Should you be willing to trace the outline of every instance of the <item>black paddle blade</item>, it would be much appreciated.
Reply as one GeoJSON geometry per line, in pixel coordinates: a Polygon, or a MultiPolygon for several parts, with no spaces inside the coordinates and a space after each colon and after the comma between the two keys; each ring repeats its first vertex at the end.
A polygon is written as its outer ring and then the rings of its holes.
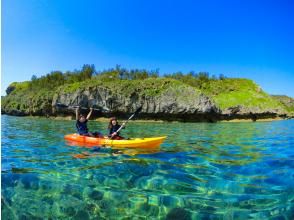
{"type": "Polygon", "coordinates": [[[142,106],[140,106],[134,113],[135,114],[139,114],[137,113],[141,112],[142,108],[142,106]]]}
{"type": "Polygon", "coordinates": [[[94,105],[92,106],[93,110],[100,111],[104,113],[106,113],[110,112],[110,108],[109,110],[106,106],[102,106],[94,105]]]}
{"type": "Polygon", "coordinates": [[[61,103],[57,103],[56,102],[55,107],[62,108],[72,108],[70,109],[75,108],[79,108],[79,106],[69,106],[61,103]]]}
{"type": "Polygon", "coordinates": [[[67,108],[68,106],[64,104],[60,103],[56,103],[55,106],[58,107],[63,108],[67,108]]]}

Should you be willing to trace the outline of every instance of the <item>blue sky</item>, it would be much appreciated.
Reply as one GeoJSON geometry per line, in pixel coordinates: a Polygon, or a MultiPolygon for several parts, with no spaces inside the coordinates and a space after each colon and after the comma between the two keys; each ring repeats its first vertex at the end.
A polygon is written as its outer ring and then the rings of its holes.
{"type": "Polygon", "coordinates": [[[164,1],[154,0],[144,1],[126,0],[122,1],[100,0],[61,0],[2,0],[2,71],[1,94],[4,95],[6,87],[12,82],[29,80],[33,74],[40,76],[55,70],[67,71],[81,68],[83,64],[94,64],[97,70],[113,67],[117,64],[127,68],[143,68],[153,70],[158,68],[161,74],[179,71],[187,72],[191,70],[197,71],[205,71],[217,75],[221,73],[229,77],[238,77],[254,79],[267,92],[273,94],[284,94],[294,97],[294,24],[294,3],[290,0],[268,0],[194,1],[183,0],[179,1],[164,1]]]}

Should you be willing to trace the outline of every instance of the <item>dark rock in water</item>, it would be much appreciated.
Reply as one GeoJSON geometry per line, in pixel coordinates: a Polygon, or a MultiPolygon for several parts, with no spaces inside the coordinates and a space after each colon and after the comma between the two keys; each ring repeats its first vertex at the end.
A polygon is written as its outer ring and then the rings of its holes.
{"type": "Polygon", "coordinates": [[[63,192],[67,194],[71,194],[74,190],[74,187],[72,185],[68,184],[67,183],[63,189],[63,192]]]}
{"type": "Polygon", "coordinates": [[[168,207],[172,206],[173,202],[173,199],[169,196],[164,196],[163,195],[162,200],[163,205],[168,207]]]}
{"type": "Polygon", "coordinates": [[[5,174],[2,174],[1,179],[2,177],[1,186],[2,188],[11,187],[15,187],[18,183],[21,175],[20,174],[16,174],[9,173],[5,174]]]}
{"type": "Polygon", "coordinates": [[[156,205],[151,205],[147,203],[145,203],[140,207],[141,209],[141,211],[145,213],[145,215],[149,216],[150,218],[153,217],[157,217],[159,212],[159,207],[156,205]]]}
{"type": "Polygon", "coordinates": [[[63,193],[66,194],[70,195],[79,199],[82,199],[82,195],[80,191],[72,185],[68,184],[67,183],[63,189],[63,193]]]}
{"type": "Polygon", "coordinates": [[[44,190],[49,191],[53,189],[54,187],[54,186],[51,182],[47,181],[43,181],[41,182],[40,183],[40,188],[42,188],[44,190]]]}
{"type": "Polygon", "coordinates": [[[69,216],[75,216],[76,214],[76,210],[72,207],[68,207],[64,209],[64,213],[69,216]]]}
{"type": "Polygon", "coordinates": [[[33,189],[37,190],[39,187],[39,177],[38,179],[37,175],[33,174],[23,174],[21,178],[21,181],[24,186],[25,189],[33,189]]]}
{"type": "Polygon", "coordinates": [[[191,217],[191,213],[188,211],[182,208],[176,208],[172,209],[168,214],[167,213],[166,220],[189,220],[193,219],[191,217]]]}
{"type": "Polygon", "coordinates": [[[103,197],[103,193],[99,191],[95,190],[93,191],[89,194],[89,197],[93,199],[94,200],[101,200],[103,197]]]}
{"type": "Polygon", "coordinates": [[[85,206],[86,210],[88,210],[89,212],[91,216],[93,212],[94,214],[96,207],[96,205],[91,203],[86,204],[86,208],[85,206]]]}
{"type": "Polygon", "coordinates": [[[73,218],[73,219],[78,220],[86,220],[90,219],[89,213],[83,210],[78,211],[77,213],[73,218]]]}
{"type": "Polygon", "coordinates": [[[30,213],[26,213],[22,214],[19,218],[19,220],[41,220],[44,218],[38,217],[37,217],[33,215],[30,213]]]}
{"type": "Polygon", "coordinates": [[[54,202],[53,198],[49,197],[50,196],[46,196],[42,198],[42,202],[43,201],[49,204],[49,205],[53,205],[54,202]]]}
{"type": "Polygon", "coordinates": [[[80,200],[84,199],[83,198],[82,194],[79,192],[73,192],[71,195],[76,198],[80,200]]]}
{"type": "Polygon", "coordinates": [[[111,202],[108,200],[101,200],[99,203],[99,207],[103,210],[107,210],[111,209],[112,205],[111,207],[111,202]]]}

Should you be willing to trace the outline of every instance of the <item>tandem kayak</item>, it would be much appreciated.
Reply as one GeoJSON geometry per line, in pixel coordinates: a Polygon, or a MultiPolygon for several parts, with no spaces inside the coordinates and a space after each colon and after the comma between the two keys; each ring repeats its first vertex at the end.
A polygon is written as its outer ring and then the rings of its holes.
{"type": "Polygon", "coordinates": [[[166,139],[166,136],[159,137],[143,138],[134,138],[122,140],[113,140],[106,138],[100,138],[84,136],[74,133],[76,134],[69,134],[64,136],[64,139],[68,141],[72,141],[76,142],[95,146],[99,145],[108,146],[116,148],[154,148],[159,147],[162,142],[166,139]]]}

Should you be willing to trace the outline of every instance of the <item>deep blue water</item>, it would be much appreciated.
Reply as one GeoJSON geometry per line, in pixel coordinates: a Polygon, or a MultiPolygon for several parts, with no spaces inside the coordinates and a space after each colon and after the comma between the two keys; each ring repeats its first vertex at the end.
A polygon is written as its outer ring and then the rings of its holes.
{"type": "MultiPolygon", "coordinates": [[[[159,149],[151,151],[127,149],[117,155],[113,149],[91,149],[68,145],[62,137],[66,134],[75,132],[74,121],[63,121],[25,117],[15,117],[2,115],[2,147],[1,156],[2,160],[1,189],[2,219],[275,219],[294,219],[294,120],[268,122],[240,123],[146,123],[130,122],[122,134],[127,137],[146,137],[168,135],[167,139],[159,149]],[[90,155],[83,159],[78,159],[73,156],[86,153],[90,155]]],[[[90,130],[98,130],[106,133],[107,123],[90,121],[89,126],[90,130]]]]}

